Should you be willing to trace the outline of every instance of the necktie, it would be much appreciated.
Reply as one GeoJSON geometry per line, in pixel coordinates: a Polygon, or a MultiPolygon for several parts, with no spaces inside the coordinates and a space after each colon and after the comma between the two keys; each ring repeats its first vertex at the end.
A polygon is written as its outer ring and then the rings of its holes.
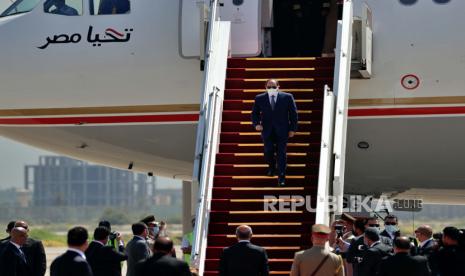
{"type": "Polygon", "coordinates": [[[275,96],[276,95],[272,95],[271,98],[271,107],[273,111],[275,108],[276,103],[275,96]]]}
{"type": "Polygon", "coordinates": [[[21,249],[18,249],[19,252],[22,259],[23,259],[24,263],[27,263],[27,261],[26,257],[24,253],[21,249]]]}

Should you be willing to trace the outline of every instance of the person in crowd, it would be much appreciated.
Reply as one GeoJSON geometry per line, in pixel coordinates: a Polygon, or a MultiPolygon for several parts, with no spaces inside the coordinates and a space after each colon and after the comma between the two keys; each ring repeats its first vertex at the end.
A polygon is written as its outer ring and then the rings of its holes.
{"type": "Polygon", "coordinates": [[[379,270],[379,266],[383,258],[391,255],[392,248],[385,244],[381,242],[380,237],[379,230],[374,227],[369,227],[365,229],[364,236],[364,242],[367,248],[364,253],[359,266],[358,275],[361,276],[371,276],[376,275],[377,271],[379,270]]]}
{"type": "Polygon", "coordinates": [[[219,273],[220,276],[268,276],[269,274],[268,259],[267,254],[264,248],[252,244],[251,239],[253,234],[251,227],[244,225],[236,227],[236,237],[238,241],[235,245],[225,248],[222,253],[220,258],[219,273]]]}
{"type": "MultiPolygon", "coordinates": [[[[360,262],[364,254],[366,249],[367,249],[364,243],[364,234],[366,222],[366,219],[358,218],[354,223],[353,228],[354,238],[351,242],[350,245],[346,251],[347,252],[341,256],[345,257],[346,261],[352,265],[352,276],[358,276],[359,266],[360,266],[360,262]]],[[[339,241],[339,246],[344,249],[347,247],[339,241]]]]}
{"type": "Polygon", "coordinates": [[[44,8],[45,12],[55,14],[70,16],[75,16],[79,15],[79,12],[74,8],[68,5],[67,4],[65,0],[46,0],[44,4],[44,8]]]}
{"type": "Polygon", "coordinates": [[[430,257],[434,250],[435,246],[435,242],[432,236],[433,236],[433,230],[431,226],[427,225],[423,225],[418,227],[415,231],[415,235],[417,239],[420,243],[417,250],[418,255],[424,256],[428,258],[430,257]]]}
{"type": "Polygon", "coordinates": [[[400,236],[400,231],[398,228],[398,220],[397,216],[393,215],[389,215],[387,216],[386,216],[384,221],[385,229],[379,234],[382,236],[388,238],[392,242],[395,238],[400,236]]]}
{"type": "Polygon", "coordinates": [[[86,259],[85,252],[88,247],[88,233],[87,229],[83,227],[78,226],[69,230],[67,234],[67,238],[68,250],[63,254],[58,257],[52,262],[50,270],[50,276],[93,276],[91,268],[86,259]]]}
{"type": "Polygon", "coordinates": [[[173,250],[173,244],[172,240],[167,237],[160,237],[155,241],[154,248],[154,252],[153,256],[145,260],[138,263],[136,267],[136,276],[150,276],[154,275],[161,276],[190,276],[191,274],[188,264],[185,262],[172,257],[171,255],[173,250]]]}
{"type": "Polygon", "coordinates": [[[6,232],[8,236],[2,239],[0,239],[0,247],[2,243],[7,242],[9,241],[10,237],[11,230],[14,228],[16,221],[10,221],[7,225],[7,227],[5,231],[6,232]]]}
{"type": "Polygon", "coordinates": [[[344,276],[343,262],[342,257],[331,252],[329,250],[326,245],[329,240],[329,237],[331,230],[328,226],[321,224],[316,224],[312,226],[312,241],[313,247],[307,250],[298,252],[295,255],[291,270],[291,276],[305,276],[309,275],[318,276],[325,276],[329,275],[344,276]]]}
{"type": "MultiPolygon", "coordinates": [[[[379,232],[380,230],[380,224],[378,218],[374,217],[371,217],[367,219],[366,223],[365,228],[372,227],[376,228],[379,232]]],[[[380,235],[380,241],[385,244],[392,248],[392,240],[389,238],[385,236],[380,235]]]]}
{"type": "Polygon", "coordinates": [[[443,229],[442,242],[443,246],[436,252],[432,254],[430,263],[433,271],[433,275],[448,276],[452,276],[465,275],[465,250],[459,245],[459,241],[463,233],[457,227],[448,226],[443,229]]]}
{"type": "Polygon", "coordinates": [[[115,231],[112,231],[111,224],[108,220],[103,220],[99,222],[98,227],[102,226],[107,228],[110,232],[110,234],[108,240],[107,245],[111,247],[116,251],[123,253],[125,252],[124,241],[123,241],[120,233],[115,231]]]}
{"type": "Polygon", "coordinates": [[[252,124],[256,131],[260,131],[264,145],[264,153],[265,161],[268,165],[267,176],[274,176],[276,172],[277,165],[278,182],[278,186],[285,186],[286,164],[286,151],[288,139],[293,137],[297,129],[298,121],[297,107],[292,94],[286,93],[279,90],[280,86],[278,81],[274,79],[268,79],[265,84],[266,92],[256,96],[252,111],[252,124]]]}
{"type": "Polygon", "coordinates": [[[10,238],[2,248],[0,254],[0,275],[11,276],[27,276],[31,275],[30,267],[27,261],[26,256],[21,247],[25,244],[28,237],[28,233],[27,229],[20,227],[14,227],[10,232],[10,238]]]}
{"type": "MultiPolygon", "coordinates": [[[[114,250],[114,247],[107,245],[109,239],[110,233],[109,228],[102,226],[100,226],[95,229],[94,234],[94,240],[90,243],[88,248],[85,252],[86,257],[89,264],[93,272],[94,276],[121,276],[121,262],[127,260],[127,256],[124,254],[114,250]]],[[[120,235],[117,239],[118,243],[121,239],[121,236],[120,235]]]]}
{"type": "Polygon", "coordinates": [[[427,258],[422,256],[410,256],[411,246],[411,240],[407,237],[404,236],[395,238],[394,243],[394,250],[395,254],[381,261],[380,267],[377,276],[431,276],[431,271],[429,267],[427,258]]]}
{"type": "Polygon", "coordinates": [[[191,254],[193,241],[193,228],[194,230],[195,224],[195,217],[191,219],[192,231],[184,235],[182,240],[181,247],[183,254],[184,261],[190,265],[191,258],[191,254]]]}
{"type": "Polygon", "coordinates": [[[150,257],[150,250],[146,240],[148,236],[148,229],[146,224],[142,222],[132,224],[132,231],[134,236],[132,240],[128,242],[126,249],[126,253],[128,257],[127,264],[127,276],[136,276],[136,265],[137,263],[146,259],[150,257]]]}
{"type": "MultiPolygon", "coordinates": [[[[36,240],[31,238],[27,238],[26,242],[21,248],[25,255],[31,270],[31,276],[44,276],[46,271],[47,266],[45,250],[43,244],[40,240],[36,240]]],[[[29,226],[27,222],[19,220],[15,222],[15,227],[21,227],[29,231],[29,226]]]]}

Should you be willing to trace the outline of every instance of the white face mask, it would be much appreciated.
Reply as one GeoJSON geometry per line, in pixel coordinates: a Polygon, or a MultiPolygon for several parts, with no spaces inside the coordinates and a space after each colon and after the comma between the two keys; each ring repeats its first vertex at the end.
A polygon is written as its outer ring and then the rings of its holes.
{"type": "Polygon", "coordinates": [[[386,225],[385,228],[386,231],[392,234],[398,231],[397,227],[394,225],[386,225]]]}
{"type": "Polygon", "coordinates": [[[268,88],[267,91],[269,93],[278,92],[278,89],[276,88],[268,88]]]}

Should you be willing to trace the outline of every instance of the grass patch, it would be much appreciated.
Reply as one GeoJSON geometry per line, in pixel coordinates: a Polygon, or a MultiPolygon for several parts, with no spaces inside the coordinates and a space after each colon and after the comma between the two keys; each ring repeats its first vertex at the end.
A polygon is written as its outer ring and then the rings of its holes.
{"type": "Polygon", "coordinates": [[[47,247],[61,247],[66,246],[67,242],[66,239],[67,239],[65,235],[59,235],[49,231],[42,229],[32,229],[29,233],[29,237],[33,238],[34,239],[41,240],[44,246],[47,247]]]}

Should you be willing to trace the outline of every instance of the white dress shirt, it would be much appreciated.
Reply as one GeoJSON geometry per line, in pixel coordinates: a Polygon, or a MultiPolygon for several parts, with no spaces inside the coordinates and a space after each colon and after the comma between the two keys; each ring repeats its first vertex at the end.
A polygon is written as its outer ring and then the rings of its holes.
{"type": "Polygon", "coordinates": [[[277,99],[278,91],[274,92],[267,92],[268,94],[269,99],[270,103],[271,106],[272,104],[272,96],[274,96],[275,103],[277,103],[277,99]]]}
{"type": "Polygon", "coordinates": [[[81,251],[77,249],[72,248],[68,248],[68,251],[76,252],[77,253],[84,259],[86,259],[86,257],[84,253],[84,252],[81,251]]]}

